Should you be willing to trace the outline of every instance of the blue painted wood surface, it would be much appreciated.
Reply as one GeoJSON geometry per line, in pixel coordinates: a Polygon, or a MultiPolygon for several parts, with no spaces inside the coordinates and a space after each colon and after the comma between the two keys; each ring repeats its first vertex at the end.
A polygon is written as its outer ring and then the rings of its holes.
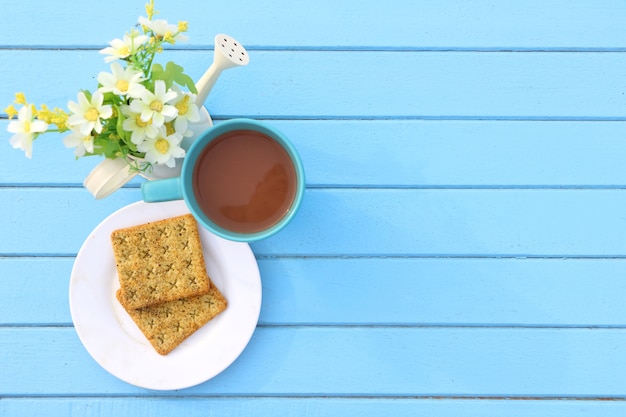
{"type": "MultiPolygon", "coordinates": [[[[213,37],[221,31],[237,38],[250,50],[251,65],[224,73],[206,103],[216,123],[238,115],[262,119],[284,131],[299,149],[307,172],[307,191],[299,216],[280,234],[252,245],[262,275],[263,301],[258,327],[247,349],[228,370],[202,385],[179,391],[154,392],[123,383],[98,366],[82,346],[73,327],[68,304],[69,277],[76,254],[89,232],[114,211],[140,199],[139,178],[104,200],[95,201],[81,184],[98,159],[75,160],[56,135],[36,141],[32,161],[0,140],[0,416],[229,415],[454,416],[622,416],[626,414],[626,175],[623,161],[626,154],[626,4],[622,1],[388,1],[383,4],[327,0],[298,4],[282,0],[213,2],[160,0],[156,4],[165,19],[190,21],[190,41],[165,52],[198,78],[211,62],[213,37]]],[[[7,106],[19,90],[35,101],[64,107],[80,88],[93,88],[95,74],[108,68],[97,51],[129,28],[143,11],[143,2],[109,1],[106,8],[99,2],[22,2],[0,10],[0,98],[7,106]]],[[[0,108],[0,133],[9,123],[0,108]]]]}

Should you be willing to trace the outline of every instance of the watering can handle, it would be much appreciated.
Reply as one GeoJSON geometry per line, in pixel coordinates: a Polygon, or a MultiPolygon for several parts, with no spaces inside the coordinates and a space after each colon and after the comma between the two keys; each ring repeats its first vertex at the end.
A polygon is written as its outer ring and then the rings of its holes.
{"type": "Polygon", "coordinates": [[[97,199],[101,199],[109,195],[120,188],[137,175],[137,170],[132,168],[129,162],[124,158],[107,159],[100,162],[90,173],[84,181],[83,186],[97,199]]]}

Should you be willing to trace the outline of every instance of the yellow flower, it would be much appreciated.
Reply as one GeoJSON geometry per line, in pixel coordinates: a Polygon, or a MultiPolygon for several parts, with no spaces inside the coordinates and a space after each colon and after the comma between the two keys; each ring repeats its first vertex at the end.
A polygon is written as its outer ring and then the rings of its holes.
{"type": "Polygon", "coordinates": [[[32,109],[32,106],[24,105],[18,113],[17,119],[10,122],[7,128],[7,132],[15,134],[10,138],[10,143],[14,148],[24,150],[27,157],[32,158],[32,142],[36,136],[44,132],[48,129],[48,125],[44,122],[40,120],[34,120],[32,109]]]}
{"type": "Polygon", "coordinates": [[[174,36],[173,36],[172,32],[168,31],[163,36],[163,41],[167,42],[171,44],[174,44],[175,42],[174,36]]]}
{"type": "Polygon", "coordinates": [[[36,118],[50,124],[51,114],[51,113],[47,105],[43,104],[42,104],[40,110],[35,110],[34,114],[36,118]]]}
{"type": "Polygon", "coordinates": [[[67,126],[69,116],[66,112],[59,108],[55,108],[53,116],[51,118],[51,123],[57,126],[59,130],[67,130],[68,128],[68,124],[67,126]]]}
{"type": "Polygon", "coordinates": [[[79,129],[73,129],[71,134],[64,138],[63,141],[64,145],[68,148],[75,147],[75,157],[81,157],[87,154],[93,154],[94,150],[94,136],[90,134],[84,135],[86,134],[81,133],[79,129]]]}
{"type": "Polygon", "coordinates": [[[144,6],[149,20],[151,20],[155,13],[154,8],[154,0],[152,0],[144,6]]]}
{"type": "Polygon", "coordinates": [[[164,164],[172,169],[176,164],[176,159],[181,158],[185,156],[185,150],[179,146],[182,141],[183,136],[177,133],[167,135],[165,127],[161,127],[158,132],[157,136],[154,138],[147,138],[137,146],[138,151],[145,153],[145,159],[152,164],[164,164]]]}
{"type": "Polygon", "coordinates": [[[178,31],[181,32],[186,32],[188,29],[188,22],[186,21],[179,21],[178,24],[178,31]]]}
{"type": "Polygon", "coordinates": [[[166,124],[165,122],[166,134],[167,136],[171,135],[175,133],[176,133],[173,122],[167,122],[166,124]]]}
{"type": "Polygon", "coordinates": [[[15,103],[18,104],[24,105],[27,103],[26,100],[25,96],[23,92],[19,92],[15,94],[15,103]]]}
{"type": "Polygon", "coordinates": [[[145,17],[139,17],[138,23],[144,27],[144,32],[146,28],[153,33],[157,40],[161,40],[166,36],[167,32],[170,32],[169,36],[173,38],[178,42],[179,41],[186,42],[189,38],[178,31],[178,25],[169,24],[166,20],[161,19],[153,20],[146,19],[145,17]]]}
{"type": "Polygon", "coordinates": [[[72,127],[79,131],[85,136],[92,134],[92,132],[101,133],[103,129],[102,120],[107,120],[112,116],[113,110],[111,105],[104,105],[104,95],[100,90],[96,90],[89,100],[83,91],[79,92],[78,97],[78,103],[71,101],[68,103],[68,107],[72,114],[68,119],[68,124],[72,127]]]}
{"type": "Polygon", "coordinates": [[[18,111],[16,109],[13,105],[9,105],[9,106],[4,109],[4,110],[7,114],[9,119],[11,119],[16,116],[18,115],[18,111]]]}
{"type": "Polygon", "coordinates": [[[123,39],[113,39],[109,44],[110,46],[99,51],[101,54],[110,55],[105,58],[105,62],[109,63],[118,59],[124,59],[136,53],[142,44],[148,40],[146,35],[138,35],[134,32],[129,35],[127,34],[123,36],[123,39]]]}
{"type": "Polygon", "coordinates": [[[56,125],[59,130],[63,131],[68,129],[67,124],[68,118],[68,114],[63,110],[59,108],[54,108],[54,110],[50,110],[47,105],[43,104],[39,110],[34,109],[33,113],[37,119],[42,121],[48,124],[52,124],[56,125]]]}
{"type": "Polygon", "coordinates": [[[174,105],[178,110],[178,114],[174,122],[175,131],[189,137],[191,133],[188,129],[189,122],[198,122],[200,119],[200,114],[198,106],[196,104],[196,95],[189,93],[183,93],[179,88],[174,88],[178,95],[177,99],[174,101],[174,105]]]}

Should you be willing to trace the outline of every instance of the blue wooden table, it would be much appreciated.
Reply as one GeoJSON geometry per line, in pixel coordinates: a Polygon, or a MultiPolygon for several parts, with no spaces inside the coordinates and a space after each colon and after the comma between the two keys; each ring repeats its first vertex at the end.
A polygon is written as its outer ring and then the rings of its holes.
{"type": "MultiPolygon", "coordinates": [[[[189,21],[189,41],[168,49],[163,55],[180,63],[197,80],[212,60],[213,36],[226,32],[241,41],[251,54],[249,67],[225,71],[205,104],[216,123],[240,116],[266,121],[284,132],[299,150],[307,172],[307,188],[301,210],[290,225],[272,238],[251,244],[262,278],[263,301],[258,326],[242,355],[226,370],[203,384],[179,391],[153,391],[124,383],[100,367],[83,347],[74,328],[68,304],[68,284],[75,257],[88,234],[111,213],[141,199],[138,179],[103,200],[95,200],[81,184],[99,159],[75,159],[58,134],[36,140],[31,161],[9,145],[7,113],[0,114],[0,223],[0,416],[204,416],[208,415],[467,416],[622,416],[626,414],[626,5],[625,1],[434,1],[392,0],[376,4],[356,0],[304,2],[278,0],[213,2],[160,0],[156,5],[164,19],[189,21]]],[[[23,2],[3,5],[0,15],[0,97],[7,106],[19,90],[34,102],[64,107],[80,88],[93,88],[96,74],[108,68],[98,50],[129,29],[144,12],[142,1],[111,0],[107,2],[23,2]]]]}

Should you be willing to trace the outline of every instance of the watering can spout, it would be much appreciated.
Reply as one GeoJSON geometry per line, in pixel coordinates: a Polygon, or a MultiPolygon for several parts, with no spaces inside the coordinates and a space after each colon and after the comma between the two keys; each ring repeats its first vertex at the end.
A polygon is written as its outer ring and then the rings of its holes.
{"type": "Polygon", "coordinates": [[[249,55],[243,46],[237,40],[227,35],[219,34],[215,36],[214,58],[213,62],[209,68],[196,83],[197,95],[196,104],[201,108],[223,70],[234,67],[247,65],[249,62],[249,55]]]}

